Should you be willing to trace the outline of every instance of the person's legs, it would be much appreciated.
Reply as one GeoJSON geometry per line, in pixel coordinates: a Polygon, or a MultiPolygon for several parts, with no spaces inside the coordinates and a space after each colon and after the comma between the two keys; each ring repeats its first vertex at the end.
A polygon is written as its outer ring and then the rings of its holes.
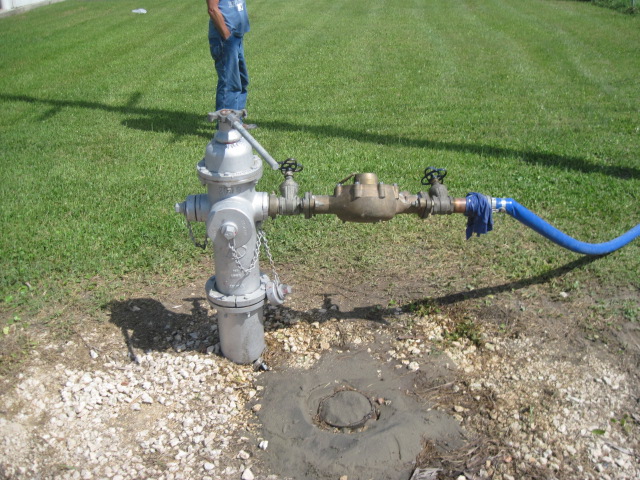
{"type": "Polygon", "coordinates": [[[237,37],[233,35],[225,41],[222,40],[215,30],[212,32],[210,26],[209,38],[211,55],[215,63],[218,79],[216,94],[216,111],[224,108],[240,110],[245,108],[246,104],[248,77],[242,43],[242,37],[237,37]]]}

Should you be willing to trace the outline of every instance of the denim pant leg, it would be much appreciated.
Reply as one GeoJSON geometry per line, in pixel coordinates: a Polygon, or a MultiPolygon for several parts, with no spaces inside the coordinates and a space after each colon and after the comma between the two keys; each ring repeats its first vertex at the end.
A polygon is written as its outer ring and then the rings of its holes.
{"type": "Polygon", "coordinates": [[[243,37],[240,37],[240,45],[238,51],[238,66],[240,78],[240,82],[241,88],[238,98],[238,109],[245,109],[247,101],[247,89],[249,82],[249,78],[247,66],[245,61],[244,52],[244,46],[243,37]]]}
{"type": "Polygon", "coordinates": [[[248,73],[244,57],[243,38],[233,35],[224,41],[217,35],[212,35],[210,31],[209,39],[211,54],[214,60],[218,78],[216,97],[216,111],[225,108],[240,110],[246,108],[247,88],[249,81],[248,73]]]}

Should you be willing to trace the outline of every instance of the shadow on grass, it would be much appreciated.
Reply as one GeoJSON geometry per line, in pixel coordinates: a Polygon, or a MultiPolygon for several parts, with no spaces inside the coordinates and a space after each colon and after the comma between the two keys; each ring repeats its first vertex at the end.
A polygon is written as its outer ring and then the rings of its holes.
{"type": "Polygon", "coordinates": [[[547,283],[549,280],[560,277],[573,270],[582,268],[598,260],[602,256],[585,256],[549,271],[535,276],[500,285],[484,287],[468,291],[459,292],[445,295],[440,297],[428,298],[411,303],[404,308],[409,308],[421,305],[449,305],[468,300],[483,298],[488,296],[523,289],[535,285],[547,283]]]}
{"type": "Polygon", "coordinates": [[[200,114],[142,107],[137,106],[143,95],[139,92],[131,95],[128,101],[123,105],[110,105],[98,102],[79,100],[63,100],[40,98],[24,95],[18,95],[0,94],[0,101],[14,102],[18,101],[31,104],[43,104],[49,108],[40,116],[39,121],[45,121],[54,117],[65,108],[76,108],[120,114],[128,116],[120,123],[125,127],[143,131],[162,133],[167,132],[172,133],[177,137],[188,135],[198,136],[209,140],[213,137],[214,128],[206,119],[206,114],[200,114]]]}
{"type": "Polygon", "coordinates": [[[449,151],[501,158],[516,158],[526,163],[542,165],[548,167],[574,170],[588,174],[598,173],[622,179],[628,179],[637,178],[640,173],[640,168],[611,165],[597,165],[578,157],[560,155],[552,153],[528,151],[487,145],[436,141],[425,139],[415,139],[391,135],[378,134],[346,129],[327,125],[317,126],[308,126],[278,121],[260,121],[258,118],[257,122],[261,127],[273,130],[306,132],[321,137],[341,137],[357,141],[385,145],[399,145],[432,150],[449,151]]]}
{"type": "MultiPolygon", "coordinates": [[[[406,304],[394,307],[382,307],[378,305],[366,307],[355,308],[350,311],[330,311],[331,316],[344,319],[358,319],[374,321],[378,323],[388,324],[387,318],[394,316],[399,308],[404,312],[416,311],[423,307],[427,308],[453,305],[464,301],[480,299],[489,296],[518,290],[537,285],[546,283],[552,279],[560,277],[575,269],[580,269],[598,260],[601,256],[586,256],[539,275],[498,285],[483,287],[468,291],[467,290],[436,297],[428,297],[411,301],[406,304]]],[[[333,303],[330,294],[325,294],[325,307],[333,303]]]]}
{"type": "MultiPolygon", "coordinates": [[[[632,179],[640,176],[640,168],[611,165],[598,165],[579,157],[559,155],[554,153],[529,151],[487,145],[456,142],[444,142],[425,139],[415,139],[391,135],[377,134],[327,125],[315,126],[279,121],[255,119],[263,129],[291,132],[304,132],[320,137],[346,138],[354,141],[386,145],[399,145],[423,149],[468,153],[499,158],[517,158],[526,163],[573,170],[588,174],[598,173],[622,179],[632,179]]],[[[125,104],[120,106],[88,101],[47,99],[24,95],[0,94],[0,101],[18,101],[49,106],[49,110],[42,115],[41,120],[45,120],[54,116],[63,108],[79,108],[116,113],[137,117],[124,119],[121,124],[128,128],[152,132],[171,132],[177,137],[185,135],[196,135],[209,140],[212,136],[213,129],[205,120],[206,115],[193,113],[141,107],[136,106],[143,94],[133,93],[125,104]]]]}

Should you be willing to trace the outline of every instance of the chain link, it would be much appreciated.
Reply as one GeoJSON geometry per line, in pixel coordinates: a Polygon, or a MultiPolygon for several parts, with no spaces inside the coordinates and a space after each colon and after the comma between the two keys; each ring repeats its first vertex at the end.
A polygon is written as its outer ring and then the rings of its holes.
{"type": "MultiPolygon", "coordinates": [[[[265,234],[263,230],[259,229],[257,231],[257,236],[256,245],[250,265],[246,268],[242,265],[241,260],[242,258],[235,247],[235,243],[233,238],[229,240],[229,249],[231,252],[231,257],[234,261],[236,265],[244,275],[248,275],[257,265],[261,246],[264,245],[266,255],[272,270],[273,278],[273,283],[277,288],[280,284],[280,279],[276,269],[275,263],[265,234]]],[[[199,243],[196,239],[191,226],[191,224],[187,219],[186,223],[188,228],[189,236],[195,246],[203,249],[206,249],[209,237],[205,235],[205,239],[203,243],[199,243]]]]}
{"type": "Polygon", "coordinates": [[[266,236],[262,230],[259,230],[259,235],[262,235],[262,240],[268,260],[272,269],[273,277],[273,282],[276,288],[280,285],[280,281],[279,276],[276,270],[275,263],[270,249],[268,243],[266,236]]]}
{"type": "MultiPolygon", "coordinates": [[[[245,275],[249,275],[256,266],[258,262],[260,253],[261,246],[264,245],[265,253],[270,264],[273,276],[273,283],[277,290],[280,285],[280,279],[276,269],[275,263],[265,233],[262,229],[258,228],[257,233],[256,244],[250,264],[247,269],[242,265],[241,260],[242,258],[235,247],[235,243],[234,238],[230,239],[228,243],[231,257],[241,272],[245,275]]],[[[186,219],[186,225],[188,229],[188,233],[191,240],[194,245],[204,250],[208,244],[209,237],[205,234],[204,242],[201,243],[196,240],[190,221],[186,219]]],[[[286,165],[295,170],[299,165],[292,159],[289,160],[293,160],[292,165],[286,165]]]]}
{"type": "Polygon", "coordinates": [[[256,247],[253,253],[253,257],[248,268],[244,267],[241,262],[241,258],[236,249],[234,239],[229,239],[229,250],[230,248],[232,258],[237,266],[244,275],[248,275],[256,266],[258,262],[260,249],[263,244],[264,246],[265,252],[271,267],[273,275],[273,282],[277,289],[280,284],[279,276],[276,270],[275,263],[265,234],[263,230],[259,229],[257,233],[256,247]]]}
{"type": "Polygon", "coordinates": [[[259,230],[257,238],[255,249],[253,253],[253,257],[250,264],[248,268],[245,269],[241,262],[242,257],[238,253],[235,247],[235,239],[233,238],[229,240],[229,248],[231,252],[231,258],[235,261],[236,265],[244,275],[248,275],[255,267],[258,261],[261,244],[261,236],[259,230]]]}
{"type": "Polygon", "coordinates": [[[192,229],[191,224],[187,219],[186,222],[190,238],[195,246],[204,249],[202,250],[206,249],[208,241],[208,237],[206,234],[205,237],[204,243],[199,243],[196,239],[192,229]]]}

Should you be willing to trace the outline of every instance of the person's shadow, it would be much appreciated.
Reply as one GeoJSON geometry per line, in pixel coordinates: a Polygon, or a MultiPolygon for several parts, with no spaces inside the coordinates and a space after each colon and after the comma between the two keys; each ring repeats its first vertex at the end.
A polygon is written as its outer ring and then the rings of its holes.
{"type": "MultiPolygon", "coordinates": [[[[568,169],[587,174],[607,175],[622,180],[631,180],[640,176],[640,169],[634,166],[595,163],[584,157],[566,155],[548,151],[522,149],[494,146],[490,144],[468,143],[461,141],[442,141],[425,137],[413,138],[368,132],[357,128],[347,129],[330,124],[322,125],[314,125],[263,118],[253,118],[265,130],[289,132],[298,132],[323,139],[330,138],[343,138],[354,141],[379,145],[399,145],[420,149],[457,152],[464,154],[475,154],[500,159],[508,157],[516,158],[525,163],[552,168],[568,169]]],[[[115,113],[123,116],[121,123],[123,127],[154,133],[170,133],[177,139],[183,136],[193,135],[210,140],[214,133],[214,127],[206,121],[206,115],[189,112],[139,106],[144,93],[135,91],[122,105],[114,105],[88,100],[55,99],[24,95],[0,94],[0,102],[19,102],[42,105],[44,110],[39,120],[43,121],[51,119],[64,109],[69,108],[87,109],[99,112],[115,113]]]]}

